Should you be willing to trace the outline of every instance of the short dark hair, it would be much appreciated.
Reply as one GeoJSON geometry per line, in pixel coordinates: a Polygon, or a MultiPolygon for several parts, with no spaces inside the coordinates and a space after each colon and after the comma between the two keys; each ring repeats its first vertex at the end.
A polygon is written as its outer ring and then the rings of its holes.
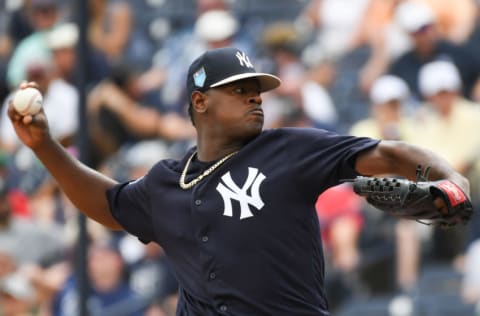
{"type": "Polygon", "coordinates": [[[195,125],[195,123],[193,115],[194,115],[193,113],[194,109],[193,111],[193,106],[191,100],[190,101],[188,105],[187,112],[191,122],[194,127],[195,125]]]}

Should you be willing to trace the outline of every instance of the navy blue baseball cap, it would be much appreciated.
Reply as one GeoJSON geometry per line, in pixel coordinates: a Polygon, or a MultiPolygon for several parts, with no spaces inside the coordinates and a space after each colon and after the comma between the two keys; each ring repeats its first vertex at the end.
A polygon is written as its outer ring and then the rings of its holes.
{"type": "Polygon", "coordinates": [[[195,91],[205,92],[206,90],[239,80],[250,78],[256,78],[260,85],[260,92],[265,92],[273,89],[279,86],[282,81],[277,77],[270,74],[256,72],[248,56],[242,51],[238,49],[230,47],[208,50],[197,58],[189,67],[187,81],[187,89],[188,97],[191,98],[191,94],[195,91]]]}

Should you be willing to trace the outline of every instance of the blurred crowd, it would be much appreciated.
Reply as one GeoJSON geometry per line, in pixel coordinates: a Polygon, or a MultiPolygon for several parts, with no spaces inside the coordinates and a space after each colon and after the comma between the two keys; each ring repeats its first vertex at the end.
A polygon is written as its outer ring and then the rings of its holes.
{"type": "MultiPolygon", "coordinates": [[[[195,140],[195,132],[186,112],[185,76],[189,64],[206,49],[233,45],[247,52],[258,71],[275,73],[283,81],[280,88],[263,96],[266,128],[289,126],[324,128],[344,134],[405,141],[428,148],[440,154],[471,181],[471,198],[478,209],[480,203],[480,135],[476,131],[480,122],[480,0],[181,0],[88,0],[89,16],[87,30],[88,54],[84,58],[86,65],[78,65],[79,11],[78,2],[69,0],[0,0],[0,315],[77,315],[79,303],[77,294],[78,276],[75,269],[77,261],[78,213],[29,149],[19,142],[6,115],[6,106],[22,80],[35,81],[44,97],[44,108],[54,137],[76,157],[87,157],[90,165],[120,181],[139,178],[159,159],[180,157],[195,140]],[[79,105],[78,72],[85,69],[87,85],[87,103],[79,105]],[[88,142],[89,154],[79,153],[78,140],[81,136],[88,142]],[[79,125],[81,110],[85,110],[86,126],[79,125]]],[[[472,305],[480,303],[480,220],[477,214],[467,226],[445,230],[387,216],[373,209],[344,184],[330,189],[319,197],[316,206],[321,228],[327,265],[326,278],[327,292],[333,312],[351,300],[389,293],[414,296],[425,266],[439,264],[459,273],[458,295],[462,304],[472,305]]],[[[167,316],[175,314],[177,282],[160,246],[152,244],[145,245],[124,233],[110,231],[88,220],[88,250],[87,263],[89,284],[87,305],[91,315],[130,315],[167,316]]]]}

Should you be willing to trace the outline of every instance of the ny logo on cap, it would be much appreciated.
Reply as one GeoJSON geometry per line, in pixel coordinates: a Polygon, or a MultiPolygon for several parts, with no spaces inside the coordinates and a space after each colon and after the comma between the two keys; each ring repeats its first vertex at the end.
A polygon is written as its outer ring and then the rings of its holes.
{"type": "Polygon", "coordinates": [[[238,51],[236,54],[236,58],[237,57],[239,61],[241,66],[247,67],[250,68],[254,68],[251,62],[250,61],[248,56],[243,52],[238,51]]]}
{"type": "Polygon", "coordinates": [[[193,75],[194,82],[197,87],[203,87],[206,79],[206,73],[204,68],[202,66],[202,68],[195,72],[193,75]]]}

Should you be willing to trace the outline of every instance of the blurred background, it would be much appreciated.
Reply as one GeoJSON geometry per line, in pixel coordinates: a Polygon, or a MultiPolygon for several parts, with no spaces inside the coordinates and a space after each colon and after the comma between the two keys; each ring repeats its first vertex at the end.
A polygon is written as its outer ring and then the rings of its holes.
{"type": "MultiPolygon", "coordinates": [[[[412,142],[438,152],[471,181],[472,199],[478,210],[480,194],[480,80],[480,0],[88,0],[87,50],[79,50],[79,2],[71,0],[0,0],[0,315],[77,316],[84,304],[89,315],[126,315],[175,316],[177,284],[168,261],[159,245],[145,245],[125,233],[109,231],[95,223],[87,220],[87,237],[83,241],[87,257],[79,258],[79,215],[32,152],[19,142],[6,115],[7,103],[22,80],[36,81],[44,97],[44,107],[54,136],[76,157],[88,158],[88,164],[120,181],[139,178],[159,159],[180,157],[194,142],[194,132],[186,112],[185,77],[189,64],[206,49],[231,45],[246,51],[258,71],[274,73],[284,81],[280,89],[264,94],[265,128],[296,126],[323,128],[346,134],[412,142]],[[76,265],[85,261],[88,280],[77,273],[76,265]],[[77,290],[87,284],[86,303],[82,303],[77,290]],[[86,83],[86,101],[84,105],[81,88],[86,83]],[[79,147],[79,138],[88,144],[79,147]]],[[[339,185],[320,195],[316,205],[325,250],[327,294],[333,315],[480,315],[480,220],[477,213],[468,225],[447,230],[383,215],[356,196],[348,185],[339,185]]]]}

